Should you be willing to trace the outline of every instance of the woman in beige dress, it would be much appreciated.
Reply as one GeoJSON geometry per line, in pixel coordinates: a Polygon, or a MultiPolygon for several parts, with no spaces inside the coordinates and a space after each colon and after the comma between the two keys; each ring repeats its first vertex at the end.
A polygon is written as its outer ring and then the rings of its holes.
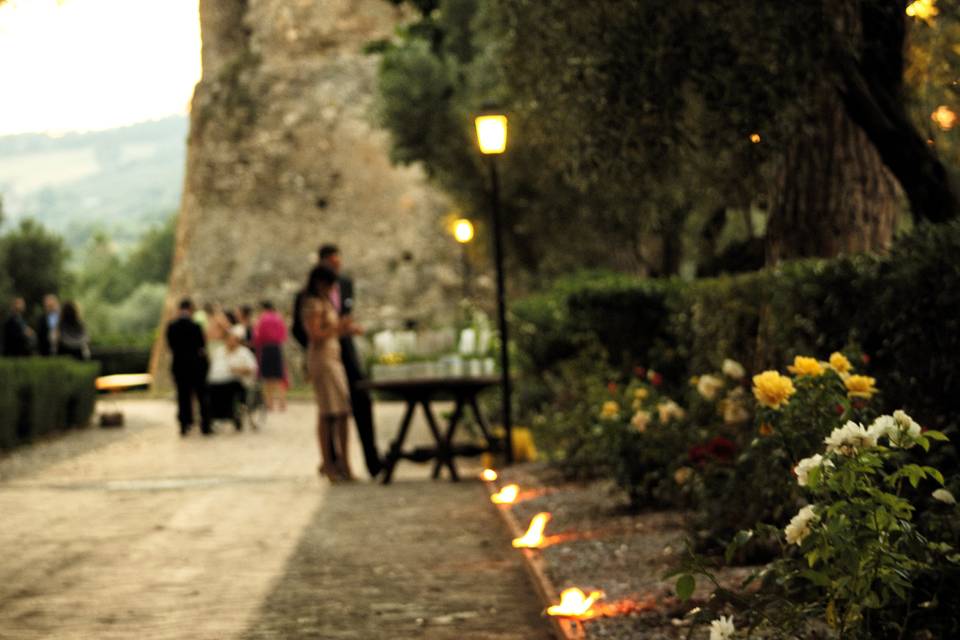
{"type": "Polygon", "coordinates": [[[339,337],[350,328],[340,318],[330,299],[330,292],[337,279],[335,272],[322,265],[311,270],[306,289],[308,298],[303,307],[303,322],[309,338],[307,353],[307,367],[318,407],[318,428],[317,433],[321,457],[320,474],[332,480],[352,480],[348,454],[348,420],[351,412],[348,382],[341,358],[339,337]]]}

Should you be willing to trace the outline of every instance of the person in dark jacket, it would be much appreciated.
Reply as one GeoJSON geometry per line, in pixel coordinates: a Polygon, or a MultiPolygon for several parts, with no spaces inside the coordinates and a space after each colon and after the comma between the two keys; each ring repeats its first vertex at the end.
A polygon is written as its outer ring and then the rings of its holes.
{"type": "Polygon", "coordinates": [[[26,307],[23,297],[14,297],[10,313],[3,325],[3,354],[8,357],[25,357],[31,355],[35,334],[24,319],[24,315],[26,307]]]}
{"type": "Polygon", "coordinates": [[[59,346],[59,328],[61,311],[58,297],[53,293],[44,295],[43,302],[43,313],[36,328],[38,355],[45,356],[57,355],[59,346]]]}
{"type": "Polygon", "coordinates": [[[186,297],[180,303],[178,316],[169,323],[166,332],[167,343],[172,353],[172,373],[176,384],[178,405],[178,417],[181,435],[186,435],[193,424],[193,398],[197,398],[200,407],[201,431],[204,435],[213,435],[206,391],[206,379],[209,366],[204,335],[200,325],[192,320],[193,303],[186,297]]]}

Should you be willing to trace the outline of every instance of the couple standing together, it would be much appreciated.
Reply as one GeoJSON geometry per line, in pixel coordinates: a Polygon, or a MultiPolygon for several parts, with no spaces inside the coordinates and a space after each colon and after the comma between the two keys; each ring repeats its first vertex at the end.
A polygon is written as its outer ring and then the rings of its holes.
{"type": "Polygon", "coordinates": [[[339,276],[342,264],[339,249],[334,245],[323,245],[319,251],[319,264],[311,270],[305,289],[298,293],[294,303],[292,335],[306,350],[306,363],[318,408],[317,434],[321,460],[319,473],[332,481],[353,480],[349,463],[348,424],[350,414],[354,417],[369,473],[373,477],[379,474],[382,465],[375,444],[371,399],[368,392],[357,385],[364,379],[352,337],[362,333],[362,329],[352,321],[353,287],[351,279],[339,276]]]}

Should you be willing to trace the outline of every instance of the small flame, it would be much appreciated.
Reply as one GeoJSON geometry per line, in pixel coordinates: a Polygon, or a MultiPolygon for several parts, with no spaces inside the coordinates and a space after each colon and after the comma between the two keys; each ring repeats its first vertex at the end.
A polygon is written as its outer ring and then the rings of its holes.
{"type": "Polygon", "coordinates": [[[496,471],[492,469],[488,468],[483,470],[481,474],[481,479],[487,482],[493,482],[498,479],[498,475],[496,471]]]}
{"type": "Polygon", "coordinates": [[[543,512],[534,516],[525,535],[519,538],[515,538],[512,542],[513,547],[518,548],[537,548],[542,544],[544,539],[543,535],[546,525],[551,518],[551,513],[543,512]]]}
{"type": "Polygon", "coordinates": [[[593,604],[598,600],[604,596],[603,592],[597,591],[592,591],[589,597],[579,588],[571,588],[564,590],[561,594],[561,601],[559,605],[550,606],[547,610],[547,614],[551,616],[572,617],[583,617],[588,615],[593,604]]]}
{"type": "Polygon", "coordinates": [[[761,142],[761,137],[759,133],[753,133],[750,135],[750,139],[752,143],[757,144],[761,142]]]}
{"type": "Polygon", "coordinates": [[[492,495],[491,498],[492,502],[496,504],[512,504],[516,499],[519,493],[519,487],[515,484],[511,484],[504,487],[498,492],[492,495]]]}
{"type": "Polygon", "coordinates": [[[942,130],[947,131],[951,130],[957,123],[958,115],[946,105],[941,105],[931,114],[931,118],[942,130]]]}

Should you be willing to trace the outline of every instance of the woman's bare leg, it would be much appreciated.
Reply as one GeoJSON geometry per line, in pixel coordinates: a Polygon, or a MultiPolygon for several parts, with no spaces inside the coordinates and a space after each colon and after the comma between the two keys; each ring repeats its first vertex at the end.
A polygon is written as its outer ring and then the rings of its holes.
{"type": "Polygon", "coordinates": [[[269,380],[265,380],[262,387],[263,389],[264,401],[268,410],[273,410],[275,407],[275,383],[269,380]]]}
{"type": "Polygon", "coordinates": [[[348,415],[341,415],[336,418],[336,438],[338,447],[337,454],[338,469],[344,478],[352,480],[353,476],[349,462],[349,446],[348,415]]]}

